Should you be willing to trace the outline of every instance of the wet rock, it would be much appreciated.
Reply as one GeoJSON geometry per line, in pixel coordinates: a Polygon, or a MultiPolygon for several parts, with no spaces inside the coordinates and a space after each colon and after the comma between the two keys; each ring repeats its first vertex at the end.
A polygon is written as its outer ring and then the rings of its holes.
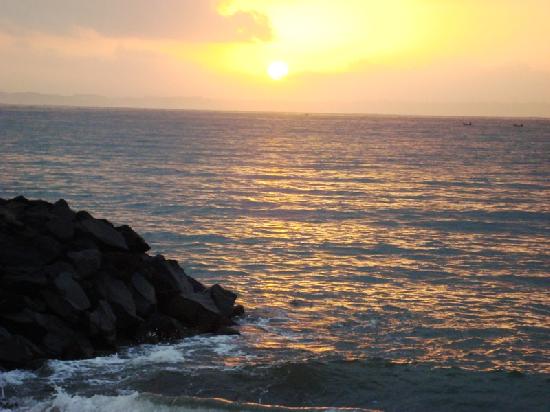
{"type": "Polygon", "coordinates": [[[208,294],[196,293],[187,295],[181,294],[174,295],[165,302],[161,302],[161,307],[166,314],[180,321],[186,326],[198,329],[203,332],[210,332],[215,330],[223,324],[225,320],[208,294]]]}
{"type": "Polygon", "coordinates": [[[218,335],[240,335],[240,332],[236,329],[232,327],[228,326],[223,326],[219,328],[214,332],[218,335]]]}
{"type": "Polygon", "coordinates": [[[162,255],[158,255],[151,261],[156,275],[151,278],[158,297],[163,296],[182,293],[189,293],[193,292],[193,287],[189,281],[183,269],[173,260],[166,260],[162,255]]]}
{"type": "Polygon", "coordinates": [[[102,275],[98,280],[98,289],[103,298],[110,303],[116,316],[117,322],[117,327],[123,329],[127,329],[138,324],[143,320],[137,316],[135,304],[132,294],[126,285],[120,280],[111,276],[102,275]]]}
{"type": "Polygon", "coordinates": [[[64,272],[75,273],[75,268],[71,264],[65,261],[61,260],[56,261],[43,267],[41,272],[49,277],[49,278],[54,279],[58,275],[64,272]]]}
{"type": "Polygon", "coordinates": [[[243,306],[241,305],[235,305],[232,312],[232,317],[239,317],[244,315],[245,314],[245,310],[243,306]]]}
{"type": "Polygon", "coordinates": [[[60,199],[54,203],[51,209],[51,214],[65,221],[73,222],[75,219],[76,213],[71,210],[67,202],[63,199],[60,199]]]}
{"type": "Polygon", "coordinates": [[[111,251],[107,252],[103,252],[103,267],[115,276],[120,278],[126,281],[131,279],[131,276],[137,271],[139,271],[143,263],[140,256],[132,253],[126,252],[111,251]]]}
{"type": "Polygon", "coordinates": [[[101,336],[110,344],[114,344],[116,340],[116,317],[109,303],[105,300],[101,300],[95,309],[91,312],[89,316],[90,332],[91,336],[101,336]]]}
{"type": "Polygon", "coordinates": [[[214,284],[210,289],[210,293],[214,302],[219,310],[223,316],[230,317],[233,311],[233,307],[237,296],[236,294],[222,287],[218,284],[214,284]]]}
{"type": "Polygon", "coordinates": [[[36,323],[35,314],[32,310],[27,308],[15,313],[0,313],[0,324],[12,334],[21,335],[33,341],[38,340],[44,335],[44,330],[38,327],[36,323]]]}
{"type": "Polygon", "coordinates": [[[72,221],[65,218],[54,215],[50,217],[49,221],[46,223],[46,227],[49,232],[60,241],[64,241],[71,240],[74,235],[74,225],[72,221]]]}
{"type": "Polygon", "coordinates": [[[61,296],[57,293],[51,290],[46,289],[40,292],[44,301],[50,312],[60,317],[70,323],[75,325],[79,324],[82,314],[82,313],[73,306],[68,300],[61,296]]]}
{"type": "Polygon", "coordinates": [[[156,304],[157,303],[155,290],[153,286],[144,276],[137,272],[132,275],[132,284],[136,291],[144,298],[152,304],[156,304]]]}
{"type": "Polygon", "coordinates": [[[92,355],[94,351],[92,346],[88,339],[73,329],[61,319],[53,315],[39,314],[35,314],[35,318],[38,325],[47,332],[41,342],[46,350],[51,356],[60,357],[64,359],[75,359],[83,357],[88,357],[92,355]]]}
{"type": "Polygon", "coordinates": [[[113,226],[105,221],[91,218],[80,220],[80,227],[86,232],[92,235],[96,239],[105,245],[118,249],[128,250],[128,247],[124,238],[119,232],[117,232],[113,226]]]}
{"type": "Polygon", "coordinates": [[[72,359],[92,356],[116,349],[117,345],[138,342],[157,342],[182,338],[198,332],[239,333],[230,327],[231,317],[242,313],[242,307],[234,305],[236,295],[218,285],[208,288],[186,274],[176,261],[165,259],[161,254],[153,258],[145,253],[150,247],[130,226],[115,227],[107,220],[98,220],[86,211],[74,213],[63,199],[53,204],[19,197],[11,200],[0,199],[0,369],[33,366],[42,358],[72,359]]]}
{"type": "Polygon", "coordinates": [[[63,297],[78,311],[83,311],[90,308],[90,302],[86,294],[80,285],[76,282],[71,273],[65,272],[58,275],[55,279],[54,283],[57,289],[61,292],[63,297]]]}
{"type": "Polygon", "coordinates": [[[4,262],[4,267],[32,267],[37,268],[49,263],[59,255],[60,249],[55,243],[52,248],[48,243],[48,238],[38,234],[36,239],[26,237],[19,234],[5,233],[0,233],[0,262],[4,262]]]}
{"type": "Polygon", "coordinates": [[[48,281],[46,274],[40,272],[28,271],[21,269],[13,269],[0,278],[0,284],[4,289],[16,292],[27,293],[32,289],[38,290],[47,285],[48,281]]]}
{"type": "Polygon", "coordinates": [[[138,253],[144,253],[151,249],[150,247],[141,236],[134,231],[131,227],[127,225],[123,225],[116,228],[117,231],[123,236],[130,251],[138,253]]]}
{"type": "Polygon", "coordinates": [[[190,329],[185,327],[181,322],[169,316],[159,313],[155,313],[139,326],[136,332],[136,341],[143,343],[157,343],[163,341],[180,339],[187,336],[191,336],[193,333],[190,329]]]}
{"type": "Polygon", "coordinates": [[[9,368],[22,368],[27,367],[34,359],[44,356],[43,352],[35,345],[23,337],[16,335],[11,335],[0,335],[0,365],[3,365],[9,368]]]}
{"type": "Polygon", "coordinates": [[[99,270],[101,266],[102,261],[102,257],[100,252],[96,249],[86,249],[81,251],[71,252],[67,253],[68,258],[70,259],[74,266],[80,278],[86,278],[90,276],[99,270]]]}
{"type": "Polygon", "coordinates": [[[140,317],[145,317],[153,312],[156,308],[157,301],[154,287],[140,274],[136,272],[132,277],[132,281],[133,291],[132,291],[137,313],[140,317]]]}

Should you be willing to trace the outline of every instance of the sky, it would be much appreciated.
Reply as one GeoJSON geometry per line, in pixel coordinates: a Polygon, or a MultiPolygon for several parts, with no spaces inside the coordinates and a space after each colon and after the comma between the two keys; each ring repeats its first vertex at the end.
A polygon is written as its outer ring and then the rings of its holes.
{"type": "Polygon", "coordinates": [[[130,99],[142,105],[163,106],[161,98],[174,97],[201,98],[204,108],[355,112],[388,112],[422,114],[489,114],[515,114],[550,115],[550,0],[155,0],[0,0],[0,92],[32,92],[63,95],[88,94],[130,99]],[[267,73],[272,62],[283,62],[289,73],[276,80],[267,73]]]}

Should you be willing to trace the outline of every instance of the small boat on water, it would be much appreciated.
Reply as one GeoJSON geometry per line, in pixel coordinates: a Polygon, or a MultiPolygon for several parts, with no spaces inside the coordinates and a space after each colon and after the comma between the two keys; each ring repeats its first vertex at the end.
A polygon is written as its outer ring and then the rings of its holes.
{"type": "Polygon", "coordinates": [[[524,124],[522,123],[518,123],[520,124],[516,123],[512,126],[517,127],[524,127],[524,124]]]}
{"type": "Polygon", "coordinates": [[[465,122],[464,121],[463,126],[472,126],[472,122],[465,122]]]}

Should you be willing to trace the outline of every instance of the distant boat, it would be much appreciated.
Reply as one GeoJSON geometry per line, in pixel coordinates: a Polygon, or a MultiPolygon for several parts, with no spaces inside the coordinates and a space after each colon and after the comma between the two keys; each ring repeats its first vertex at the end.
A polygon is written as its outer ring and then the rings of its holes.
{"type": "Polygon", "coordinates": [[[464,121],[463,126],[472,126],[472,122],[465,122],[464,121]]]}
{"type": "Polygon", "coordinates": [[[524,127],[524,124],[523,123],[517,124],[517,123],[512,126],[517,127],[524,127]]]}

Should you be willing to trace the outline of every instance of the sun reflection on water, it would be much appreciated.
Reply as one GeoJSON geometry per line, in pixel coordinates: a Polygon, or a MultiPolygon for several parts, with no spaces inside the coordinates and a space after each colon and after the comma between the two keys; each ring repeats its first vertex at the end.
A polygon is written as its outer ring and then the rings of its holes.
{"type": "MultiPolygon", "coordinates": [[[[495,120],[480,120],[481,127],[465,130],[452,119],[424,119],[247,114],[164,113],[162,117],[123,111],[106,115],[105,128],[99,123],[92,129],[78,121],[79,112],[61,114],[71,119],[64,133],[49,137],[47,151],[39,148],[45,144],[39,124],[31,135],[3,134],[5,148],[0,155],[0,183],[12,192],[53,199],[62,195],[76,207],[94,210],[99,215],[133,225],[158,250],[185,263],[189,272],[208,283],[219,282],[237,291],[250,314],[243,327],[243,338],[259,360],[336,356],[345,359],[381,357],[401,362],[426,362],[475,369],[507,368],[550,371],[547,341],[550,325],[548,270],[550,194],[548,178],[550,123],[540,121],[521,137],[495,120]],[[112,136],[111,125],[120,124],[120,135],[112,136]],[[488,137],[501,139],[495,145],[488,137]]],[[[230,366],[247,360],[227,357],[225,361],[230,366]]]]}

